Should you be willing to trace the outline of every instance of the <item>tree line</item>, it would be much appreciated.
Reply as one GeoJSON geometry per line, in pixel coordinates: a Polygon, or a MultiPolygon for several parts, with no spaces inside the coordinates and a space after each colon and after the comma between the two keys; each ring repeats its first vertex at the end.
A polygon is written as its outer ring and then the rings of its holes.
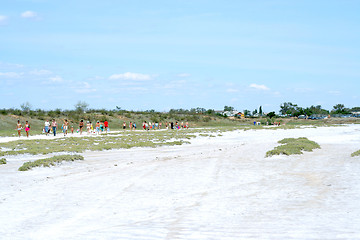
{"type": "MultiPolygon", "coordinates": [[[[79,102],[74,105],[74,109],[70,110],[63,110],[58,108],[54,110],[49,110],[35,109],[34,111],[29,101],[20,105],[20,109],[16,108],[4,109],[0,109],[0,114],[4,115],[11,114],[19,116],[29,116],[42,118],[46,116],[55,118],[61,115],[65,115],[75,119],[80,119],[85,113],[87,114],[96,113],[109,116],[114,116],[115,114],[119,114],[129,116],[133,113],[144,114],[164,114],[151,109],[152,110],[139,111],[125,110],[118,106],[114,109],[110,110],[106,109],[93,109],[89,108],[89,104],[80,100],[79,102]]],[[[280,105],[279,114],[277,114],[273,111],[265,114],[261,105],[259,108],[252,111],[244,109],[243,114],[247,117],[257,117],[266,116],[271,118],[277,116],[292,116],[297,117],[301,115],[311,116],[315,114],[319,115],[350,114],[353,112],[360,112],[360,107],[346,108],[343,103],[335,105],[332,110],[326,110],[320,105],[312,106],[304,108],[290,102],[285,102],[280,105]]],[[[209,109],[198,107],[197,108],[185,109],[181,108],[177,109],[170,109],[166,114],[173,115],[205,115],[223,117],[227,116],[213,109],[209,109]]],[[[225,105],[223,111],[224,112],[237,112],[233,106],[229,106],[225,105]]]]}

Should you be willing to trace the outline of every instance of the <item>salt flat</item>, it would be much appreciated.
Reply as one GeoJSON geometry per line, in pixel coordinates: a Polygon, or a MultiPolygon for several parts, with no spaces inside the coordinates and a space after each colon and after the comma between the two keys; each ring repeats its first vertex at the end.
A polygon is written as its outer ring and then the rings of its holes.
{"type": "Polygon", "coordinates": [[[50,168],[36,168],[27,172],[16,171],[23,162],[29,160],[29,156],[16,156],[8,159],[8,164],[0,166],[0,239],[187,239],[360,239],[360,157],[350,157],[351,153],[360,149],[360,125],[347,125],[339,127],[327,127],[284,130],[255,130],[227,132],[218,137],[200,137],[191,140],[191,144],[153,148],[138,148],[84,153],[85,161],[73,162],[50,168]],[[287,137],[306,137],[320,144],[321,148],[301,155],[265,157],[266,152],[278,145],[277,141],[287,137]]]}

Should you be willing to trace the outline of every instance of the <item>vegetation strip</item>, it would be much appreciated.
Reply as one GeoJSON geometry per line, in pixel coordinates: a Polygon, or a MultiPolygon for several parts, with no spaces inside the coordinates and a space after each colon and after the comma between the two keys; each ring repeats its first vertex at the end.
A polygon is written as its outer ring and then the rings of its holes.
{"type": "Polygon", "coordinates": [[[282,140],[278,141],[278,143],[283,144],[274,148],[273,150],[269,151],[266,153],[266,157],[269,157],[275,155],[282,155],[280,154],[287,155],[300,154],[304,153],[301,151],[313,151],[311,150],[320,148],[320,145],[313,141],[311,141],[304,137],[299,137],[301,138],[286,138],[282,140]]]}
{"type": "Polygon", "coordinates": [[[1,144],[1,148],[6,150],[0,151],[0,156],[16,155],[23,154],[29,154],[33,155],[40,154],[48,154],[56,152],[65,152],[80,153],[87,150],[92,151],[97,151],[126,148],[139,147],[154,147],[168,145],[180,145],[188,142],[188,140],[196,137],[198,132],[215,134],[225,131],[234,130],[234,128],[222,128],[221,130],[217,129],[190,129],[178,131],[179,130],[157,131],[143,131],[131,132],[129,131],[104,135],[95,136],[73,137],[66,137],[54,139],[49,136],[49,139],[20,140],[3,143],[1,144]]]}
{"type": "Polygon", "coordinates": [[[32,162],[30,161],[25,163],[17,170],[22,171],[26,171],[31,169],[35,167],[39,167],[43,166],[44,167],[48,167],[53,166],[64,161],[71,161],[80,160],[84,160],[84,157],[80,155],[60,155],[58,156],[54,156],[49,158],[41,159],[32,162]]]}

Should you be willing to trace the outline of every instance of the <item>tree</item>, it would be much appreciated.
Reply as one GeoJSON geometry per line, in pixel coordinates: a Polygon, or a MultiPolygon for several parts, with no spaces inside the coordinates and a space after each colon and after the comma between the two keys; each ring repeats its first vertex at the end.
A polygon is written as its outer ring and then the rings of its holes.
{"type": "Polygon", "coordinates": [[[360,107],[354,107],[350,110],[353,112],[360,112],[360,107]]]}
{"type": "Polygon", "coordinates": [[[75,109],[78,113],[82,113],[86,112],[86,111],[88,108],[89,104],[83,101],[79,101],[76,105],[75,103],[75,109]]]}
{"type": "Polygon", "coordinates": [[[30,103],[28,102],[21,104],[20,106],[23,112],[29,113],[32,107],[30,103]]]}
{"type": "Polygon", "coordinates": [[[281,105],[280,106],[280,111],[278,111],[282,114],[286,114],[293,115],[297,110],[296,111],[297,105],[295,104],[290,103],[292,102],[286,102],[281,105]]]}
{"type": "Polygon", "coordinates": [[[332,113],[335,114],[349,114],[351,113],[349,109],[345,108],[344,104],[338,104],[334,106],[333,107],[332,113]]]}
{"type": "Polygon", "coordinates": [[[250,116],[251,114],[250,110],[246,110],[245,108],[244,113],[245,116],[250,116]]]}
{"type": "Polygon", "coordinates": [[[224,106],[224,111],[234,111],[234,107],[230,106],[224,106]]]}
{"type": "Polygon", "coordinates": [[[252,113],[252,114],[254,117],[257,113],[257,109],[255,109],[252,113]]]}
{"type": "Polygon", "coordinates": [[[215,114],[215,110],[213,109],[209,109],[205,112],[209,115],[211,115],[215,114]]]}
{"type": "Polygon", "coordinates": [[[309,116],[313,114],[319,114],[326,115],[330,112],[328,110],[322,109],[321,105],[313,106],[313,105],[310,107],[308,107],[304,109],[304,111],[305,115],[309,116]]]}
{"type": "Polygon", "coordinates": [[[262,116],[263,115],[262,106],[260,106],[259,109],[259,115],[262,116]]]}
{"type": "Polygon", "coordinates": [[[271,118],[270,119],[276,116],[275,112],[273,110],[271,113],[270,111],[267,115],[267,117],[271,118]]]}

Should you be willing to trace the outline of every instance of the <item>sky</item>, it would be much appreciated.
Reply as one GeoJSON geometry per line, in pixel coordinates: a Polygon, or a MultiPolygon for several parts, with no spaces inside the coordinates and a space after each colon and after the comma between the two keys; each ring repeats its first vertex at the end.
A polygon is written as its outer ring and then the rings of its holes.
{"type": "Polygon", "coordinates": [[[90,0],[1,0],[0,7],[0,108],[20,108],[21,104],[28,102],[35,109],[72,109],[80,101],[88,103],[90,108],[95,108],[137,110],[151,110],[163,111],[182,108],[187,109],[199,107],[209,109],[222,110],[226,104],[240,111],[258,109],[261,105],[264,112],[279,111],[282,103],[289,102],[305,108],[317,104],[330,111],[337,103],[349,108],[360,106],[360,0],[304,0],[300,1],[278,0],[224,0],[220,1],[210,0],[139,0],[135,1],[115,0],[94,1],[90,0]]]}

